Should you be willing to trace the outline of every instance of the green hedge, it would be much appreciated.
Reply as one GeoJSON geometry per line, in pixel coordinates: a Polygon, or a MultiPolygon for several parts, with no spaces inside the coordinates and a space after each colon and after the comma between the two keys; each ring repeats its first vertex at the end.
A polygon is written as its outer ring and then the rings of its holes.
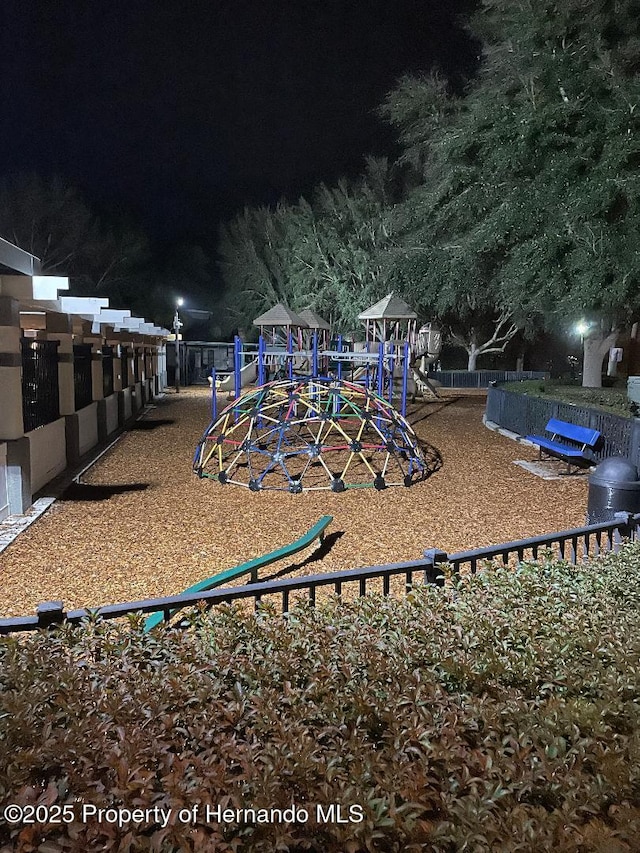
{"type": "Polygon", "coordinates": [[[549,560],[512,570],[493,568],[444,589],[420,588],[401,601],[376,597],[295,610],[286,621],[267,611],[250,616],[234,606],[197,616],[192,630],[143,633],[141,619],[122,626],[100,623],[0,641],[0,801],[25,806],[37,804],[64,814],[70,823],[0,825],[1,851],[341,851],[616,851],[640,849],[640,628],[638,575],[640,548],[629,545],[621,552],[576,568],[549,560]],[[239,822],[206,820],[206,808],[284,809],[298,807],[298,821],[262,824],[263,812],[239,822]],[[167,827],[145,820],[120,826],[81,812],[91,808],[171,810],[167,827]],[[194,826],[180,812],[198,808],[194,826]]]}

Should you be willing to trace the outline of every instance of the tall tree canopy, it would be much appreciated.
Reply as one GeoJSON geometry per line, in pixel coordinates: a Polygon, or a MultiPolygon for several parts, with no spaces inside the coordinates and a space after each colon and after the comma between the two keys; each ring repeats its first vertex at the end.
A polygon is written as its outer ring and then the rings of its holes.
{"type": "Polygon", "coordinates": [[[70,276],[73,293],[77,295],[108,295],[115,304],[124,301],[131,308],[137,302],[143,307],[146,298],[139,292],[144,280],[144,271],[150,256],[148,242],[144,234],[123,215],[111,216],[108,221],[99,217],[87,204],[79,191],[59,177],[44,179],[35,174],[18,174],[0,180],[0,236],[40,258],[45,273],[70,276]]]}
{"type": "Polygon", "coordinates": [[[383,113],[398,129],[405,150],[404,160],[421,171],[421,182],[397,210],[397,228],[403,250],[395,265],[400,285],[417,300],[464,329],[470,356],[480,327],[498,323],[506,334],[540,323],[565,330],[583,316],[591,321],[585,340],[584,384],[600,385],[602,358],[614,341],[618,329],[640,305],[639,169],[640,17],[636,0],[566,0],[550,3],[484,0],[470,27],[483,41],[484,62],[480,75],[463,98],[452,97],[438,78],[402,80],[383,105],[383,113]]]}
{"type": "Polygon", "coordinates": [[[348,331],[358,326],[357,314],[386,293],[386,254],[394,248],[390,222],[390,212],[401,191],[401,172],[389,166],[386,160],[368,159],[365,176],[358,182],[341,181],[335,186],[319,185],[310,201],[302,199],[296,204],[282,202],[274,208],[247,209],[221,229],[219,246],[222,272],[225,284],[227,309],[238,324],[250,325],[251,319],[277,302],[283,302],[295,310],[310,308],[334,320],[336,329],[348,331]]]}

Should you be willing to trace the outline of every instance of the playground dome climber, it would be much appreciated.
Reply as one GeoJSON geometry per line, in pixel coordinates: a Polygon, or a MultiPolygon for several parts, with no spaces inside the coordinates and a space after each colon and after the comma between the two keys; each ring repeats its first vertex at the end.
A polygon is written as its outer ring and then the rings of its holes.
{"type": "Polygon", "coordinates": [[[308,378],[300,380],[280,380],[249,390],[229,405],[208,427],[198,445],[192,465],[198,476],[245,487],[253,491],[276,490],[297,493],[308,490],[329,489],[338,493],[350,488],[372,487],[378,490],[397,485],[409,486],[428,477],[439,467],[440,458],[436,450],[420,442],[408,422],[390,403],[367,388],[351,382],[308,378]]]}

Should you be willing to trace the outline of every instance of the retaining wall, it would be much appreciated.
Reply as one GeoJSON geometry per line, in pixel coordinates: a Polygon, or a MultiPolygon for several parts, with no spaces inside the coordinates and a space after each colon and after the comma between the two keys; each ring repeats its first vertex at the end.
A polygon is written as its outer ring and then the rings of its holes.
{"type": "Polygon", "coordinates": [[[640,419],[626,418],[598,410],[497,388],[489,388],[487,398],[486,419],[521,436],[529,434],[544,435],[546,424],[551,417],[597,430],[603,434],[603,442],[594,455],[598,460],[612,456],[622,456],[630,458],[640,468],[640,419]]]}

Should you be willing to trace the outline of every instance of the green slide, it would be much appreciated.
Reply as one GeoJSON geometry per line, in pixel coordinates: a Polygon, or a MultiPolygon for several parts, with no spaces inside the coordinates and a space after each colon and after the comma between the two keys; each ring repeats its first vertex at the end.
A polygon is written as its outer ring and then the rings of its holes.
{"type": "MultiPolygon", "coordinates": [[[[224,571],[189,587],[181,594],[186,595],[209,590],[221,586],[226,582],[250,573],[252,582],[256,582],[258,578],[257,571],[261,568],[303,550],[317,539],[321,543],[324,537],[325,529],[334,518],[329,515],[323,517],[301,537],[293,542],[278,549],[244,563],[236,567],[224,571]]],[[[164,613],[156,612],[146,618],[144,631],[148,632],[164,620],[164,613]]],[[[177,607],[171,614],[172,616],[181,608],[177,607]]]]}

